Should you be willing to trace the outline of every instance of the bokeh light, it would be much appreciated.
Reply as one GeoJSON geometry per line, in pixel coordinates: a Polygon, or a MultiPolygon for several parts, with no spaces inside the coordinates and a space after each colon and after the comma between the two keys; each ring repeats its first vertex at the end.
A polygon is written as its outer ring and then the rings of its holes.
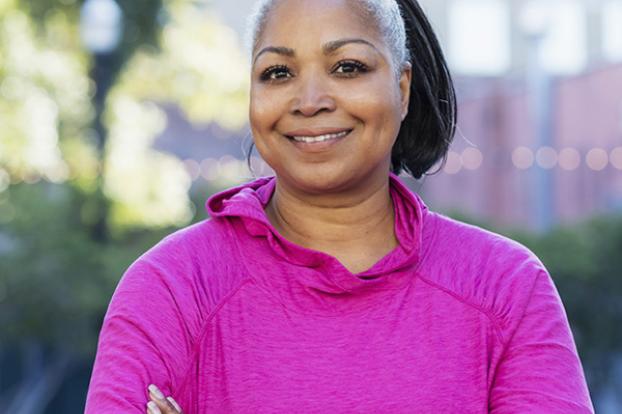
{"type": "Polygon", "coordinates": [[[554,148],[548,146],[544,146],[539,148],[536,152],[535,158],[538,165],[542,168],[547,169],[551,169],[555,167],[557,163],[558,159],[558,155],[554,148]]]}
{"type": "MultiPolygon", "coordinates": [[[[0,298],[7,318],[29,322],[18,326],[17,356],[0,352],[8,364],[9,393],[23,387],[16,395],[27,395],[33,384],[46,382],[45,369],[57,366],[49,357],[70,355],[64,348],[79,343],[90,353],[74,358],[62,381],[54,377],[50,388],[37,394],[51,401],[45,412],[77,412],[89,379],[88,359],[95,351],[97,327],[123,267],[162,236],[161,226],[181,227],[205,215],[201,202],[216,190],[275,173],[258,155],[250,157],[251,173],[239,147],[248,126],[249,57],[229,25],[250,12],[250,1],[171,0],[141,3],[129,0],[93,0],[123,7],[123,41],[119,45],[118,67],[104,109],[94,105],[95,91],[108,91],[104,74],[111,74],[111,68],[83,48],[79,36],[79,9],[87,0],[0,0],[0,254],[0,282],[0,298]],[[101,212],[113,238],[97,241],[91,227],[101,212]],[[105,151],[99,152],[95,130],[100,131],[99,114],[105,131],[105,151]],[[43,353],[32,351],[38,340],[44,344],[43,353]],[[63,406],[73,398],[76,408],[63,406]]],[[[605,328],[607,314],[580,302],[603,297],[602,303],[620,303],[615,262],[594,266],[594,261],[615,258],[615,238],[598,240],[598,236],[618,229],[604,220],[587,233],[582,225],[571,232],[547,231],[557,224],[569,223],[602,210],[619,212],[622,201],[622,103],[614,83],[620,79],[622,0],[603,0],[617,11],[595,2],[577,14],[578,1],[518,2],[491,0],[454,1],[420,0],[436,27],[452,72],[456,71],[460,119],[454,148],[432,170],[443,170],[422,187],[402,174],[410,188],[422,190],[429,206],[500,230],[509,225],[524,232],[539,231],[528,236],[536,252],[551,262],[551,275],[558,277],[571,316],[575,315],[584,355],[598,356],[594,379],[600,375],[602,344],[616,344],[608,334],[616,329],[590,330],[590,322],[601,317],[605,328]],[[539,3],[556,15],[541,33],[529,36],[516,20],[526,3],[539,3]],[[557,78],[559,66],[578,67],[580,75],[557,78]],[[540,111],[537,105],[546,100],[550,110],[540,111]],[[549,174],[555,168],[576,173],[549,174]]]]}
{"type": "Polygon", "coordinates": [[[454,151],[450,150],[447,154],[446,162],[444,168],[444,172],[451,175],[456,174],[462,169],[462,162],[460,154],[454,151]]]}
{"type": "Polygon", "coordinates": [[[512,161],[516,168],[523,169],[527,169],[531,167],[534,163],[535,158],[532,150],[527,147],[521,146],[514,149],[512,153],[512,161]]]}
{"type": "Polygon", "coordinates": [[[563,170],[570,171],[576,170],[579,166],[581,162],[581,156],[578,150],[572,147],[568,147],[563,149],[559,152],[558,159],[558,164],[563,170]]]}
{"type": "Polygon", "coordinates": [[[215,181],[219,176],[219,160],[212,158],[207,158],[202,160],[200,164],[200,171],[202,176],[204,180],[209,181],[215,181]]]}
{"type": "Polygon", "coordinates": [[[481,167],[483,160],[483,155],[481,151],[476,148],[470,147],[463,150],[461,158],[462,158],[462,163],[465,169],[470,170],[476,170],[481,167]]]}
{"type": "Polygon", "coordinates": [[[595,171],[600,171],[606,168],[608,163],[608,154],[604,149],[600,148],[592,148],[586,155],[586,163],[589,168],[595,171]]]}
{"type": "Polygon", "coordinates": [[[201,173],[201,167],[199,163],[195,160],[193,159],[187,159],[185,160],[184,161],[184,165],[186,169],[192,180],[193,181],[195,181],[200,177],[201,173]]]}
{"type": "Polygon", "coordinates": [[[619,170],[622,170],[622,146],[620,146],[613,149],[610,154],[610,162],[613,167],[619,170]]]}
{"type": "Polygon", "coordinates": [[[43,178],[53,183],[58,184],[64,182],[69,179],[70,175],[70,171],[68,165],[63,162],[56,165],[49,169],[43,174],[43,178]]]}

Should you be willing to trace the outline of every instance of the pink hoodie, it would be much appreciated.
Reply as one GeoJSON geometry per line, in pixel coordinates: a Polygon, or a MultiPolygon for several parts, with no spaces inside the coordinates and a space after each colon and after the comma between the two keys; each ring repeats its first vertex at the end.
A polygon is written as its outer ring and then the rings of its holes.
{"type": "Polygon", "coordinates": [[[352,274],[330,255],[296,246],[279,235],[268,221],[263,209],[273,193],[276,180],[268,177],[215,195],[206,202],[211,218],[171,234],[135,261],[123,276],[113,296],[102,327],[86,405],[86,413],[145,413],[148,399],[147,385],[154,383],[178,401],[187,414],[208,413],[594,413],[585,379],[560,296],[542,263],[526,247],[501,236],[429,211],[420,198],[391,174],[390,180],[399,246],[364,273],[352,274]]]}

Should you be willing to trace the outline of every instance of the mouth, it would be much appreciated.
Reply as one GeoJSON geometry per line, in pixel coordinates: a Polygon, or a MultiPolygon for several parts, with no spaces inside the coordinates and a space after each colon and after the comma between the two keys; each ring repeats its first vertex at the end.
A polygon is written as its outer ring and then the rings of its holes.
{"type": "Polygon", "coordinates": [[[292,135],[286,135],[284,136],[293,141],[301,143],[312,144],[324,142],[333,140],[337,140],[345,137],[351,133],[353,129],[347,129],[342,131],[320,134],[313,134],[309,133],[292,135]]]}

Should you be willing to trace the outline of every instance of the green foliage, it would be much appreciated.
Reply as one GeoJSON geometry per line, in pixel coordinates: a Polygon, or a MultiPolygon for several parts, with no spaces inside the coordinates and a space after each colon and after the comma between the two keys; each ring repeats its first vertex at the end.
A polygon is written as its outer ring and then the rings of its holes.
{"type": "Polygon", "coordinates": [[[248,101],[248,71],[234,33],[215,19],[205,7],[183,0],[168,0],[165,5],[159,0],[117,0],[124,14],[124,32],[119,50],[105,59],[92,59],[83,48],[79,35],[80,0],[0,0],[0,125],[0,191],[12,183],[36,181],[40,178],[57,183],[68,182],[93,195],[87,213],[104,223],[104,215],[113,233],[121,228],[147,228],[184,225],[192,218],[188,195],[191,179],[183,163],[175,157],[152,148],[155,137],[167,127],[167,114],[157,103],[177,106],[195,123],[217,122],[236,130],[246,122],[248,101]],[[110,213],[95,202],[106,196],[110,213]],[[99,74],[97,86],[89,78],[89,71],[99,74]],[[100,152],[97,134],[104,138],[104,153],[100,152]],[[104,127],[98,122],[100,110],[105,110],[104,127]],[[98,68],[88,68],[98,63],[98,68]]]}
{"type": "Polygon", "coordinates": [[[117,283],[127,266],[171,229],[131,234],[105,245],[94,242],[83,219],[89,216],[83,212],[88,206],[84,194],[69,185],[40,183],[14,185],[0,195],[0,291],[0,324],[3,328],[3,340],[8,344],[20,343],[26,339],[76,354],[91,355],[95,347],[102,316],[117,283]]]}
{"type": "MultiPolygon", "coordinates": [[[[622,215],[596,217],[583,222],[570,225],[561,225],[542,235],[533,234],[520,231],[494,228],[490,229],[520,242],[533,251],[542,261],[551,275],[562,299],[585,370],[589,379],[591,389],[595,390],[610,382],[615,356],[622,352],[622,284],[622,215]]],[[[464,217],[460,218],[466,221],[471,221],[464,217]]]]}
{"type": "MultiPolygon", "coordinates": [[[[117,71],[121,70],[123,63],[131,57],[137,47],[147,44],[157,47],[159,33],[161,26],[158,18],[163,12],[162,0],[116,0],[123,12],[123,23],[124,29],[117,58],[117,71]]],[[[63,14],[71,25],[77,26],[79,22],[80,8],[85,0],[20,0],[20,8],[26,12],[41,28],[52,15],[63,14]]]]}
{"type": "Polygon", "coordinates": [[[559,227],[540,237],[515,237],[534,251],[542,260],[553,277],[567,312],[579,351],[593,386],[597,387],[608,382],[614,355],[622,353],[622,255],[622,216],[602,216],[568,227],[559,227]]]}
{"type": "MultiPolygon", "coordinates": [[[[92,228],[102,204],[111,202],[94,189],[102,166],[88,129],[93,117],[92,91],[88,78],[88,57],[81,47],[78,36],[79,8],[84,0],[0,0],[0,207],[0,345],[17,345],[30,341],[91,358],[94,352],[102,317],[119,278],[131,262],[173,229],[154,226],[172,222],[165,215],[188,219],[185,208],[189,179],[179,162],[149,148],[156,134],[166,126],[166,115],[151,102],[173,102],[194,122],[219,121],[234,128],[240,125],[247,99],[246,69],[228,30],[184,0],[117,0],[124,13],[124,33],[113,69],[115,81],[107,113],[109,135],[106,196],[114,200],[119,223],[141,223],[149,230],[116,229],[106,244],[93,237],[92,228]],[[36,181],[39,175],[59,184],[36,181]]],[[[525,244],[540,257],[552,275],[564,303],[593,390],[607,382],[613,356],[622,349],[622,216],[597,218],[581,224],[556,228],[543,236],[493,229],[525,244]]],[[[195,221],[203,217],[202,206],[209,188],[194,197],[195,221]]]]}
{"type": "MultiPolygon", "coordinates": [[[[150,148],[155,137],[167,124],[166,114],[154,102],[178,105],[192,122],[218,122],[238,128],[244,121],[247,98],[246,69],[233,34],[209,15],[209,11],[183,0],[124,0],[117,0],[124,14],[123,34],[119,50],[104,60],[90,57],[79,39],[80,0],[0,0],[0,181],[0,372],[9,371],[0,384],[0,401],[6,402],[16,388],[37,399],[57,391],[45,372],[56,365],[53,355],[69,355],[75,364],[88,360],[85,372],[90,369],[103,316],[119,278],[131,263],[173,229],[170,225],[186,225],[205,200],[201,195],[193,205],[188,197],[191,181],[188,173],[179,159],[150,148]],[[38,378],[49,387],[37,396],[32,392],[33,378],[38,378]],[[109,130],[103,155],[94,131],[109,130]],[[98,122],[100,109],[106,109],[105,128],[98,122]],[[112,224],[109,232],[101,231],[105,222],[112,224]],[[98,84],[89,79],[89,73],[97,74],[98,84]],[[110,86],[114,95],[104,102],[110,86]],[[160,36],[163,24],[169,28],[160,36]],[[97,236],[110,233],[111,238],[97,236]]],[[[88,374],[80,383],[88,383],[88,374]]]]}
{"type": "MultiPolygon", "coordinates": [[[[92,117],[89,93],[86,58],[75,38],[76,31],[62,13],[51,13],[43,23],[37,24],[11,0],[3,0],[5,4],[0,4],[0,126],[0,170],[5,170],[15,181],[34,176],[44,176],[53,181],[61,181],[72,175],[80,173],[79,168],[70,170],[77,165],[66,164],[58,148],[59,141],[72,140],[83,135],[92,117]]],[[[87,143],[83,142],[81,146],[86,147],[87,143]]]]}
{"type": "Polygon", "coordinates": [[[109,131],[107,142],[105,169],[105,193],[113,202],[109,221],[117,228],[138,226],[185,225],[191,218],[188,195],[192,180],[181,160],[152,149],[153,140],[166,128],[168,120],[166,112],[155,103],[163,102],[177,106],[192,124],[216,122],[235,131],[246,123],[248,116],[248,69],[234,33],[211,15],[208,10],[186,1],[168,1],[165,10],[168,21],[161,34],[159,51],[148,47],[140,48],[127,63],[123,72],[110,92],[105,116],[109,131]]]}

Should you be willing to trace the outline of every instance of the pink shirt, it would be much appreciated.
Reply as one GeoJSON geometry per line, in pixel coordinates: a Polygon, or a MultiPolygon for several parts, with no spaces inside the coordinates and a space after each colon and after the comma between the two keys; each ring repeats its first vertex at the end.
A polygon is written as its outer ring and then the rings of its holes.
{"type": "Polygon", "coordinates": [[[365,272],[353,275],[332,256],[295,245],[280,236],[268,222],[263,208],[273,193],[276,180],[268,177],[212,196],[206,204],[212,218],[173,233],[136,260],[123,276],[113,296],[102,327],[86,404],[86,413],[144,413],[148,399],[147,386],[153,382],[178,401],[187,414],[200,413],[588,413],[594,412],[565,311],[551,278],[538,258],[524,246],[501,236],[429,211],[420,198],[391,174],[391,193],[396,215],[395,231],[400,245],[365,272]]]}

